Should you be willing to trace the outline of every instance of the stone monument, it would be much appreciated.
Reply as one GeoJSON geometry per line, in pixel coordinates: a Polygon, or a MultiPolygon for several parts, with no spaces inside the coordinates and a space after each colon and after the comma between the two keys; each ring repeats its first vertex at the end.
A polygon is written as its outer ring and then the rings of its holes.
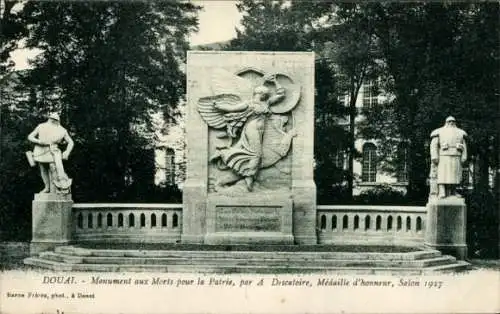
{"type": "Polygon", "coordinates": [[[214,244],[283,243],[316,244],[315,222],[316,216],[316,190],[313,177],[314,99],[314,54],[289,52],[225,52],[189,51],[187,61],[188,88],[187,93],[187,177],[184,187],[184,204],[182,242],[214,244]]]}
{"type": "Polygon", "coordinates": [[[26,153],[31,166],[38,164],[44,185],[43,190],[35,195],[32,205],[32,239],[30,249],[32,255],[69,242],[71,237],[71,212],[73,203],[70,190],[72,181],[67,175],[63,166],[63,160],[68,159],[74,144],[66,129],[60,125],[59,114],[53,113],[48,116],[47,122],[39,124],[28,136],[28,140],[35,144],[34,150],[26,153]],[[66,149],[61,151],[61,145],[66,143],[66,149]]]}
{"type": "Polygon", "coordinates": [[[464,199],[457,193],[456,188],[462,181],[462,168],[467,159],[467,148],[466,141],[467,133],[456,126],[456,120],[452,117],[448,117],[444,126],[433,131],[431,135],[430,153],[431,157],[430,184],[430,192],[427,210],[426,244],[431,247],[452,254],[461,259],[467,258],[466,234],[466,207],[464,199]]]}

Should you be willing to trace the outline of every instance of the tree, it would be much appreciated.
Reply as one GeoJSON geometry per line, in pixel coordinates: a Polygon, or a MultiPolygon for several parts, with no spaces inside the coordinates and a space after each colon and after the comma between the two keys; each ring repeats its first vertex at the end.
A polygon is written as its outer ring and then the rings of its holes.
{"type": "Polygon", "coordinates": [[[342,199],[345,195],[342,183],[347,179],[347,174],[335,161],[339,154],[345,149],[347,136],[344,128],[337,123],[346,113],[342,105],[338,102],[337,85],[334,66],[326,54],[323,39],[319,37],[317,20],[332,7],[327,3],[307,3],[299,1],[271,1],[267,0],[257,1],[243,0],[238,2],[237,7],[243,14],[242,29],[237,31],[237,36],[225,49],[230,50],[281,51],[316,51],[315,74],[316,95],[315,100],[315,117],[316,121],[315,136],[315,179],[318,191],[318,201],[323,202],[329,202],[335,199],[342,199]]]}
{"type": "Polygon", "coordinates": [[[28,110],[32,94],[30,90],[22,87],[21,81],[24,74],[13,72],[14,64],[10,57],[11,52],[18,48],[19,40],[25,36],[27,31],[20,18],[17,1],[10,1],[0,0],[0,7],[0,205],[0,240],[7,237],[19,240],[23,239],[21,230],[30,230],[30,220],[26,219],[26,211],[22,208],[27,208],[31,201],[31,195],[27,195],[26,191],[33,187],[33,177],[27,166],[24,154],[24,140],[30,129],[25,123],[32,121],[32,111],[28,110]],[[13,221],[17,223],[9,223],[13,221]]]}
{"type": "Polygon", "coordinates": [[[364,13],[364,4],[350,3],[341,3],[329,9],[331,13],[330,17],[331,21],[326,22],[328,26],[320,30],[324,33],[331,34],[323,37],[329,45],[328,46],[327,56],[332,59],[338,70],[337,71],[339,94],[347,96],[348,104],[349,129],[348,164],[348,173],[349,173],[347,190],[349,195],[352,195],[354,179],[353,175],[354,171],[354,161],[356,154],[355,142],[356,138],[356,120],[358,113],[356,106],[360,89],[369,80],[375,80],[379,74],[378,72],[379,68],[377,61],[380,62],[378,52],[378,47],[371,20],[364,13]]]}
{"type": "Polygon", "coordinates": [[[200,8],[190,3],[177,1],[141,2],[38,2],[26,3],[23,10],[23,17],[31,29],[27,43],[29,47],[42,49],[43,53],[38,56],[26,84],[36,87],[39,92],[36,105],[48,110],[62,110],[62,120],[73,134],[76,144],[69,171],[75,178],[74,195],[76,199],[99,200],[126,199],[129,188],[133,184],[147,188],[153,180],[143,172],[144,164],[137,164],[137,160],[150,160],[147,167],[154,168],[153,157],[150,148],[152,137],[151,113],[162,111],[167,122],[173,119],[173,110],[185,91],[184,75],[180,67],[188,47],[186,36],[197,27],[196,11],[200,8]]]}
{"type": "Polygon", "coordinates": [[[27,30],[21,21],[19,17],[18,11],[16,11],[16,7],[17,1],[13,1],[1,0],[0,3],[0,84],[6,79],[5,75],[11,70],[14,64],[10,57],[10,53],[16,49],[17,49],[19,41],[22,37],[26,35],[27,30]]]}
{"type": "MultiPolygon", "coordinates": [[[[409,197],[424,204],[428,194],[426,183],[429,169],[428,150],[430,132],[443,124],[446,117],[452,114],[458,121],[459,125],[469,133],[468,143],[471,163],[475,165],[474,190],[470,193],[466,193],[469,217],[468,229],[472,252],[484,252],[478,255],[492,255],[492,249],[498,245],[498,194],[494,200],[489,182],[491,172],[498,172],[498,159],[499,139],[498,130],[499,77],[498,69],[500,64],[499,53],[500,42],[499,3],[414,3],[410,4],[388,3],[377,3],[368,5],[365,14],[371,18],[380,44],[388,75],[386,89],[395,95],[395,100],[372,110],[362,132],[383,139],[399,138],[408,142],[411,159],[409,179],[409,197]]],[[[387,146],[391,141],[381,141],[387,146]]]]}
{"type": "MultiPolygon", "coordinates": [[[[498,34],[497,4],[400,4],[396,3],[386,4],[377,3],[366,7],[365,14],[371,18],[380,46],[386,67],[387,77],[384,88],[395,95],[394,101],[373,109],[363,131],[363,135],[370,134],[382,139],[390,139],[399,138],[408,142],[411,156],[409,194],[416,199],[425,199],[427,194],[426,182],[428,174],[428,138],[431,131],[441,125],[447,115],[454,115],[464,128],[470,132],[471,154],[486,162],[495,159],[494,139],[496,138],[496,121],[492,121],[490,117],[497,116],[497,109],[493,104],[498,102],[498,71],[494,70],[498,68],[498,38],[490,34],[498,34]],[[480,40],[482,49],[475,49],[480,40]]],[[[487,170],[483,170],[482,180],[487,182],[487,170]]],[[[497,163],[489,163],[481,169],[488,168],[492,165],[496,167],[497,163]]]]}
{"type": "Polygon", "coordinates": [[[242,29],[236,29],[237,37],[225,48],[228,50],[244,50],[267,51],[298,51],[311,49],[310,43],[306,38],[306,34],[304,28],[304,19],[299,17],[296,11],[293,10],[293,5],[284,0],[275,1],[269,0],[260,0],[256,1],[248,0],[240,0],[236,5],[239,11],[244,14],[241,23],[242,29]]]}

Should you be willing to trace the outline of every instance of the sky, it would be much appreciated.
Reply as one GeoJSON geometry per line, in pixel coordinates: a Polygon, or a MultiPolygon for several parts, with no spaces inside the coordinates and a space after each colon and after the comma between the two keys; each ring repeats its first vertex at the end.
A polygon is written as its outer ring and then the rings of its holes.
{"type": "Polygon", "coordinates": [[[227,1],[221,1],[203,0],[194,2],[204,7],[199,14],[199,32],[190,37],[190,43],[193,45],[197,45],[211,43],[228,40],[234,38],[236,34],[235,28],[240,25],[241,14],[237,10],[235,1],[225,0],[227,1]]]}
{"type": "MultiPolygon", "coordinates": [[[[237,10],[235,1],[227,0],[223,1],[205,0],[195,0],[194,3],[203,7],[199,14],[199,32],[190,36],[189,41],[191,45],[196,45],[205,44],[229,40],[236,36],[235,28],[240,25],[241,14],[237,10]]],[[[16,69],[22,70],[28,68],[28,59],[37,55],[38,51],[24,49],[20,49],[11,54],[16,65],[16,69]]]]}

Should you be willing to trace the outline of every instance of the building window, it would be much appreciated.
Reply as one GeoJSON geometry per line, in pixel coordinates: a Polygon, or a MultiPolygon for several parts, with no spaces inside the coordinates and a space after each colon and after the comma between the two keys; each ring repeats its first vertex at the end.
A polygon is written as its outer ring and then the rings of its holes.
{"type": "Polygon", "coordinates": [[[408,153],[409,151],[406,143],[402,143],[398,146],[398,150],[397,152],[398,156],[397,165],[397,181],[400,182],[408,182],[408,160],[409,162],[408,153]]]}
{"type": "Polygon", "coordinates": [[[377,162],[376,158],[377,158],[376,146],[372,143],[367,143],[363,146],[363,150],[362,173],[362,182],[376,182],[376,174],[377,170],[376,168],[377,162]]]}
{"type": "Polygon", "coordinates": [[[175,154],[174,150],[170,148],[166,148],[166,152],[165,171],[165,176],[166,182],[165,180],[166,185],[170,185],[171,186],[175,184],[175,154]]]}
{"type": "Polygon", "coordinates": [[[375,84],[371,81],[363,85],[363,108],[368,109],[378,104],[378,95],[375,84]]]}

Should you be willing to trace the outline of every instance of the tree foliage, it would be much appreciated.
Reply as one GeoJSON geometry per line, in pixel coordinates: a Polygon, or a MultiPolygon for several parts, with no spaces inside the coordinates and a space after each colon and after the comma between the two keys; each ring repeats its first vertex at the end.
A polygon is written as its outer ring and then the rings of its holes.
{"type": "Polygon", "coordinates": [[[326,3],[312,3],[305,7],[304,2],[288,1],[272,1],[264,0],[260,1],[242,0],[237,3],[238,10],[243,13],[242,24],[242,29],[237,30],[237,37],[231,41],[226,50],[272,51],[316,51],[315,74],[316,95],[315,100],[315,117],[316,121],[315,136],[315,180],[318,190],[318,201],[328,202],[335,198],[340,198],[340,194],[345,197],[345,189],[342,184],[346,179],[347,173],[334,162],[338,156],[347,146],[346,131],[338,122],[346,112],[344,107],[338,102],[338,83],[334,67],[325,52],[324,43],[315,39],[318,35],[319,26],[316,21],[331,5],[326,3]]]}
{"type": "MultiPolygon", "coordinates": [[[[24,230],[29,230],[30,203],[34,192],[41,188],[41,180],[36,169],[29,168],[24,152],[31,148],[25,137],[37,124],[43,121],[46,113],[53,110],[61,111],[62,123],[69,131],[75,142],[75,148],[66,167],[73,180],[73,198],[77,201],[142,201],[146,198],[158,197],[159,190],[154,187],[154,149],[151,114],[162,111],[166,121],[173,119],[177,111],[176,106],[185,93],[184,73],[181,67],[188,47],[187,34],[197,29],[197,12],[199,7],[191,3],[182,1],[126,2],[119,1],[91,2],[51,2],[27,1],[18,11],[12,10],[11,1],[3,2],[8,4],[8,11],[2,11],[1,65],[11,62],[4,52],[14,49],[21,38],[27,46],[43,51],[32,63],[32,69],[10,75],[6,87],[2,86],[1,128],[0,189],[0,223],[16,221],[15,225],[24,230]]],[[[0,229],[10,232],[6,236],[27,234],[2,225],[0,229]]]]}
{"type": "Polygon", "coordinates": [[[474,167],[473,190],[465,193],[469,211],[468,227],[471,252],[477,256],[494,256],[494,249],[498,242],[498,202],[500,189],[498,184],[499,150],[499,68],[500,27],[498,3],[378,3],[367,6],[364,13],[371,19],[378,37],[386,70],[385,88],[395,96],[394,100],[373,109],[361,130],[364,135],[382,139],[383,151],[394,154],[391,139],[400,139],[409,143],[410,168],[408,197],[424,203],[428,194],[427,180],[429,169],[429,135],[432,130],[443,125],[446,117],[452,115],[457,119],[459,126],[468,132],[469,161],[474,167]],[[489,184],[493,176],[494,185],[489,184]]]}
{"type": "MultiPolygon", "coordinates": [[[[499,94],[498,79],[499,58],[498,54],[499,38],[498,4],[489,3],[473,4],[466,3],[448,4],[435,3],[429,4],[402,4],[398,3],[384,4],[370,4],[365,11],[366,16],[372,19],[372,24],[379,40],[386,71],[385,89],[396,96],[394,100],[386,104],[373,109],[363,129],[363,134],[385,139],[399,138],[408,142],[411,156],[409,193],[416,198],[423,197],[427,194],[426,185],[429,164],[428,159],[428,138],[431,131],[444,124],[445,117],[452,115],[457,119],[461,127],[468,131],[470,152],[474,159],[481,161],[479,179],[484,190],[488,188],[488,168],[498,168],[498,135],[497,131],[499,94]]],[[[391,144],[390,140],[381,143],[391,144]]]]}
{"type": "Polygon", "coordinates": [[[153,180],[154,163],[152,149],[152,135],[151,113],[162,111],[167,121],[172,121],[176,105],[185,92],[184,75],[180,67],[188,47],[186,37],[189,32],[195,30],[197,25],[196,6],[185,2],[117,2],[28,2],[22,11],[31,31],[27,42],[29,47],[42,49],[43,53],[34,61],[29,83],[35,85],[41,93],[37,100],[37,105],[47,110],[62,110],[62,120],[74,135],[76,145],[71,164],[70,172],[75,178],[74,197],[78,199],[126,199],[129,185],[151,186],[153,180]]]}
{"type": "Polygon", "coordinates": [[[0,0],[0,85],[7,79],[6,74],[10,72],[14,64],[10,57],[10,53],[19,47],[19,40],[25,36],[26,36],[27,30],[20,17],[19,13],[16,8],[17,1],[0,0]]]}

